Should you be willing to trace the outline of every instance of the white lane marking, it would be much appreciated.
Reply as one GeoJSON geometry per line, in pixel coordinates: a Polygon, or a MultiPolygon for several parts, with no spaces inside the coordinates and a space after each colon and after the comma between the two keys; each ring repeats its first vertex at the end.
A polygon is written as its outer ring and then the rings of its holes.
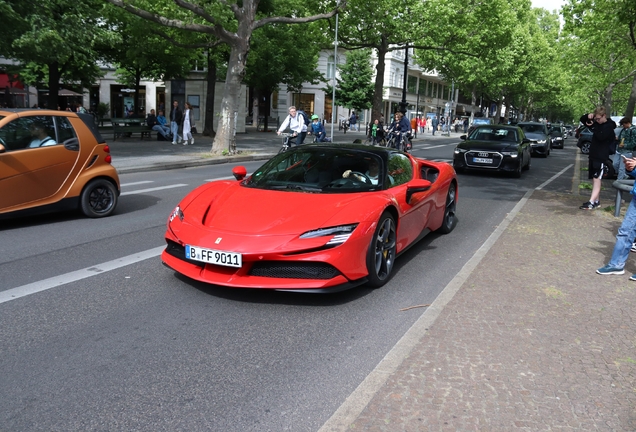
{"type": "Polygon", "coordinates": [[[122,182],[121,187],[126,187],[136,185],[151,183],[155,182],[153,181],[137,181],[139,182],[123,183],[122,182]]]}
{"type": "Polygon", "coordinates": [[[181,187],[188,186],[188,184],[173,184],[175,185],[170,185],[159,187],[144,189],[132,191],[124,192],[123,192],[119,195],[123,196],[126,195],[139,194],[143,193],[150,192],[167,189],[181,187]]]}
{"type": "Polygon", "coordinates": [[[227,176],[225,177],[221,177],[210,179],[203,180],[206,182],[210,182],[214,181],[223,180],[234,179],[234,176],[227,176]]]}
{"type": "Polygon", "coordinates": [[[117,269],[134,263],[159,256],[166,246],[161,246],[100,264],[32,283],[0,292],[0,304],[66,284],[94,276],[99,274],[117,269]]]}
{"type": "Polygon", "coordinates": [[[536,190],[540,190],[542,189],[554,180],[560,176],[574,165],[572,164],[569,165],[542,184],[535,188],[536,190]]]}
{"type": "Polygon", "coordinates": [[[457,145],[455,144],[443,144],[445,145],[440,145],[425,147],[421,147],[417,149],[421,150],[425,150],[432,149],[449,146],[450,145],[457,145]]]}

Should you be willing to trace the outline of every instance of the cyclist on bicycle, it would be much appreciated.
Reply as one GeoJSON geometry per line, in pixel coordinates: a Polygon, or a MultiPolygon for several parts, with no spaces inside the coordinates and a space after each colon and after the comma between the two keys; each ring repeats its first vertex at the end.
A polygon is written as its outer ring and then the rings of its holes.
{"type": "Polygon", "coordinates": [[[388,134],[387,135],[389,140],[395,136],[395,146],[398,150],[402,150],[402,143],[408,143],[408,135],[411,129],[409,121],[404,117],[403,113],[399,111],[395,113],[395,117],[389,128],[388,134]]]}
{"type": "Polygon", "coordinates": [[[307,127],[305,124],[303,116],[298,113],[295,106],[290,106],[288,110],[289,114],[285,119],[277,132],[279,136],[289,126],[292,132],[289,142],[290,147],[295,144],[296,145],[300,145],[304,143],[304,140],[307,134],[307,127]]]}
{"type": "Polygon", "coordinates": [[[318,115],[315,114],[311,116],[312,123],[311,124],[312,131],[310,132],[313,133],[315,137],[315,142],[326,142],[330,141],[326,137],[326,132],[324,126],[320,120],[318,115]]]}

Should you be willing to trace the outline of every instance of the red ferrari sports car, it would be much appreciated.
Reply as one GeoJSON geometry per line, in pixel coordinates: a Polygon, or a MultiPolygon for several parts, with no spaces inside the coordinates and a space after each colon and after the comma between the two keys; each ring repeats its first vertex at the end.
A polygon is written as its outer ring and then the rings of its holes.
{"type": "Polygon", "coordinates": [[[244,166],[232,169],[236,180],[214,181],[196,188],[179,203],[168,219],[166,235],[167,247],[162,254],[163,263],[175,271],[195,280],[222,286],[315,292],[337,291],[365,283],[372,287],[380,287],[390,279],[396,257],[430,231],[451,232],[456,224],[457,179],[452,165],[424,160],[389,148],[354,145],[303,145],[275,156],[248,177],[244,166]]]}

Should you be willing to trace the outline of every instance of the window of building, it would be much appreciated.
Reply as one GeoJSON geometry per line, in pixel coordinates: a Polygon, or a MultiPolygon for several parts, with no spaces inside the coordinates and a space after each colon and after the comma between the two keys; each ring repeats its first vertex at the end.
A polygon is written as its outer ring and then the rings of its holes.
{"type": "Polygon", "coordinates": [[[422,79],[420,79],[419,82],[418,90],[418,94],[422,96],[425,96],[427,88],[427,81],[422,79]]]}
{"type": "Polygon", "coordinates": [[[328,57],[327,64],[327,71],[326,78],[331,79],[333,79],[335,75],[335,65],[334,56],[332,55],[328,57]]]}
{"type": "Polygon", "coordinates": [[[409,75],[407,78],[407,89],[408,93],[413,93],[414,95],[417,91],[417,77],[409,75]]]}

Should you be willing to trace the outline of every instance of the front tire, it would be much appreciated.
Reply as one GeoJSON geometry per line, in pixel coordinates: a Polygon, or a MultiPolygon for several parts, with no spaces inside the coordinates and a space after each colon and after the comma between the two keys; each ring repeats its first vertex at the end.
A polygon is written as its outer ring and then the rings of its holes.
{"type": "Polygon", "coordinates": [[[118,200],[117,192],[115,186],[110,181],[103,179],[95,179],[88,183],[83,190],[80,199],[80,206],[84,215],[91,218],[97,218],[109,216],[115,210],[118,200]]]}
{"type": "Polygon", "coordinates": [[[396,255],[396,225],[393,217],[390,213],[386,212],[381,215],[367,252],[367,259],[368,281],[367,285],[373,288],[378,288],[386,284],[391,277],[396,255]]]}

